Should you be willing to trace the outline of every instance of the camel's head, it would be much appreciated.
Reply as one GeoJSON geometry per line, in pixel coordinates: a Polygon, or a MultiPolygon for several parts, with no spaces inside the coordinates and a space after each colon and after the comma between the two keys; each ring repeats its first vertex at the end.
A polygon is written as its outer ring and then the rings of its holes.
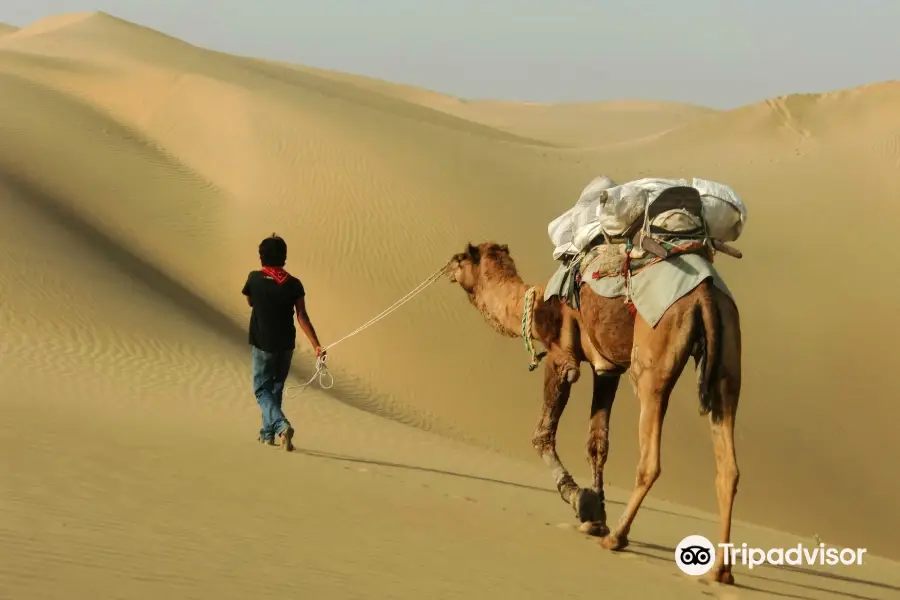
{"type": "Polygon", "coordinates": [[[467,293],[472,294],[479,281],[486,278],[495,280],[517,277],[517,273],[507,245],[486,242],[478,245],[467,244],[465,251],[454,255],[451,259],[448,269],[448,276],[451,283],[458,283],[467,293]]]}

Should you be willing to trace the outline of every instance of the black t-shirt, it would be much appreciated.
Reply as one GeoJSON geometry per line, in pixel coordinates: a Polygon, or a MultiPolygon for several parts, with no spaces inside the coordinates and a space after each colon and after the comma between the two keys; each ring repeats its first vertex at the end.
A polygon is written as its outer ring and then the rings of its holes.
{"type": "Polygon", "coordinates": [[[249,344],[268,352],[278,352],[295,348],[296,329],[294,325],[294,310],[296,301],[305,295],[305,289],[298,278],[291,276],[282,284],[277,283],[274,279],[260,270],[251,271],[241,293],[250,298],[252,305],[249,327],[249,344]]]}

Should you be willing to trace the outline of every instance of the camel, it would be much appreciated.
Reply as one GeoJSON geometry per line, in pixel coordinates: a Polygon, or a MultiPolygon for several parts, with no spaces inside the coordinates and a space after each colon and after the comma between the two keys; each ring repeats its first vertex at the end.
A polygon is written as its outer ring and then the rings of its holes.
{"type": "MultiPolygon", "coordinates": [[[[574,510],[583,532],[599,537],[602,548],[618,551],[628,546],[628,535],[638,510],[661,471],[660,444],[663,422],[672,389],[691,356],[697,363],[701,415],[709,415],[717,472],[715,484],[720,518],[720,543],[730,543],[732,513],[739,477],[734,441],[734,425],[741,383],[741,343],[738,311],[733,301],[708,279],[672,305],[653,328],[620,299],[596,295],[587,284],[579,287],[580,308],[576,310],[556,296],[545,302],[543,298],[545,286],[527,286],[519,275],[507,245],[489,242],[467,245],[465,251],[454,255],[448,263],[447,277],[462,288],[470,301],[497,332],[510,337],[524,336],[526,345],[538,340],[546,350],[543,381],[544,397],[542,412],[531,442],[551,471],[560,495],[574,510]],[[609,418],[620,380],[626,371],[640,403],[639,434],[640,453],[634,487],[623,514],[613,530],[607,528],[603,473],[609,450],[609,418]],[[593,391],[587,450],[593,476],[591,488],[580,488],[556,453],[556,430],[583,361],[592,365],[593,391]],[[522,325],[526,303],[533,311],[530,328],[522,325]]],[[[734,584],[734,578],[719,545],[711,577],[721,583],[734,584]]]]}

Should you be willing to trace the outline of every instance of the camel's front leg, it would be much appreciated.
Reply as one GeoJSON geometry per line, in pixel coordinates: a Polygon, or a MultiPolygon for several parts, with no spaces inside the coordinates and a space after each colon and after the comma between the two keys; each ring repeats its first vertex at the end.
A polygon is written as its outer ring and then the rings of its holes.
{"type": "Polygon", "coordinates": [[[592,535],[603,536],[608,534],[603,477],[604,468],[608,457],[609,443],[609,422],[611,410],[621,377],[617,375],[599,375],[595,374],[593,378],[593,393],[591,411],[590,429],[587,444],[588,459],[592,469],[595,510],[592,520],[583,530],[592,535]]]}
{"type": "Polygon", "coordinates": [[[564,466],[556,451],[556,436],[560,419],[569,399],[572,377],[566,372],[570,366],[565,360],[555,360],[556,357],[548,357],[544,370],[544,400],[541,418],[535,430],[532,443],[550,469],[561,498],[575,509],[576,514],[581,522],[589,522],[593,520],[595,503],[581,501],[593,491],[579,489],[574,479],[564,466]]]}

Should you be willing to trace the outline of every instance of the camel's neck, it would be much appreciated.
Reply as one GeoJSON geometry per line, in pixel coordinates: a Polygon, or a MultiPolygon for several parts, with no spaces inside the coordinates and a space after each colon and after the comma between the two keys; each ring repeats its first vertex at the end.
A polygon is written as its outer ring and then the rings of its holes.
{"type": "Polygon", "coordinates": [[[501,280],[481,283],[470,296],[470,300],[492,327],[501,334],[511,337],[517,337],[521,335],[521,324],[523,313],[523,302],[528,286],[520,280],[501,280]]]}

